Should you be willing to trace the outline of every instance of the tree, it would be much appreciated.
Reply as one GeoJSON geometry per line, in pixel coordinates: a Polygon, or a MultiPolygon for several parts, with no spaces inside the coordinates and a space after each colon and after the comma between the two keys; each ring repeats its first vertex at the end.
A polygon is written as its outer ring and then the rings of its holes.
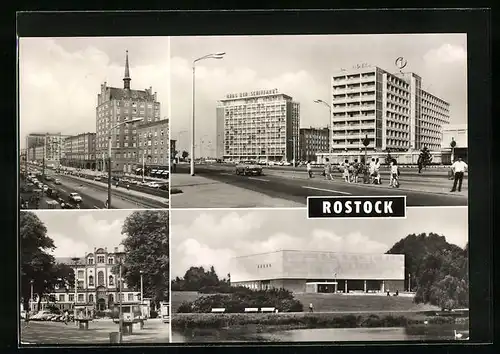
{"type": "Polygon", "coordinates": [[[182,158],[185,160],[189,155],[189,153],[188,152],[184,150],[183,152],[182,150],[182,158]]]}
{"type": "Polygon", "coordinates": [[[122,233],[127,236],[122,242],[125,249],[125,254],[122,272],[122,276],[130,287],[140,289],[140,272],[143,271],[143,289],[144,297],[150,297],[155,304],[168,299],[169,285],[169,215],[168,211],[139,211],[133,213],[127,217],[122,228],[122,233]]]}

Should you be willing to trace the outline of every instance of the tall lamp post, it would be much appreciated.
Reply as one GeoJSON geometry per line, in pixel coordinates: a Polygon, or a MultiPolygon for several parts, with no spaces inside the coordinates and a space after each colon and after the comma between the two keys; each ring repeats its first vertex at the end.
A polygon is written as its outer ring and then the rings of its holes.
{"type": "Polygon", "coordinates": [[[223,59],[225,52],[218,52],[203,56],[194,60],[192,64],[192,71],[193,75],[192,79],[193,83],[192,88],[193,92],[192,93],[192,113],[191,132],[192,136],[191,137],[191,148],[190,173],[192,177],[196,173],[194,172],[195,144],[195,64],[199,61],[207,59],[223,59]]]}
{"type": "Polygon", "coordinates": [[[409,278],[408,285],[408,292],[411,292],[411,273],[409,273],[408,276],[409,277],[408,280],[409,278]]]}
{"type": "Polygon", "coordinates": [[[110,128],[109,127],[108,136],[108,192],[107,209],[111,209],[111,193],[112,189],[111,188],[111,175],[112,171],[111,158],[111,150],[112,134],[113,130],[122,125],[136,122],[141,121],[144,119],[139,117],[138,117],[130,120],[129,120],[116,124],[110,128]]]}
{"type": "Polygon", "coordinates": [[[122,338],[123,332],[123,319],[122,300],[122,281],[123,283],[122,274],[122,261],[120,258],[119,269],[119,325],[120,343],[122,338]]]}
{"type": "MultiPolygon", "coordinates": [[[[146,152],[149,145],[150,144],[147,144],[143,151],[142,168],[142,181],[144,184],[145,172],[145,164],[146,152]]],[[[147,142],[151,142],[152,138],[151,133],[149,133],[148,136],[147,142]]],[[[151,155],[148,155],[148,159],[150,156],[151,155]]],[[[146,144],[146,141],[145,142],[146,144]]]]}
{"type": "Polygon", "coordinates": [[[143,273],[144,273],[141,269],[140,271],[140,290],[141,308],[141,314],[142,314],[144,302],[143,297],[143,273]]]}
{"type": "Polygon", "coordinates": [[[453,165],[454,161],[455,156],[454,158],[455,152],[456,142],[453,137],[451,142],[450,145],[452,149],[451,158],[451,162],[453,165]]]}
{"type": "Polygon", "coordinates": [[[332,151],[332,144],[333,134],[331,121],[331,117],[332,113],[331,106],[326,102],[320,99],[316,99],[315,101],[314,99],[314,103],[322,104],[328,108],[329,110],[329,114],[328,125],[327,125],[329,130],[328,147],[328,152],[331,153],[332,151]]]}
{"type": "Polygon", "coordinates": [[[77,257],[73,257],[72,260],[74,264],[74,308],[74,320],[76,323],[77,313],[76,309],[77,297],[77,291],[78,283],[77,274],[79,262],[79,258],[77,257]]]}
{"type": "Polygon", "coordinates": [[[34,280],[32,279],[30,280],[31,288],[31,294],[29,303],[30,311],[33,311],[33,306],[32,306],[34,294],[33,283],[34,285],[34,280]]]}

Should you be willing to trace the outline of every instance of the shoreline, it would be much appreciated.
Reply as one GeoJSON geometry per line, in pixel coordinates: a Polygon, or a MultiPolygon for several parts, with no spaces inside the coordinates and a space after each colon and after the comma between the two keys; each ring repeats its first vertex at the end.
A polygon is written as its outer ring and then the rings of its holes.
{"type": "Polygon", "coordinates": [[[223,314],[201,313],[178,313],[172,316],[171,322],[172,330],[186,331],[193,330],[223,330],[227,329],[236,330],[252,327],[257,333],[265,329],[265,332],[300,329],[331,328],[348,328],[403,327],[431,324],[455,324],[455,317],[429,315],[422,312],[394,312],[389,313],[353,313],[310,313],[306,312],[298,313],[256,314],[229,313],[223,314]]]}

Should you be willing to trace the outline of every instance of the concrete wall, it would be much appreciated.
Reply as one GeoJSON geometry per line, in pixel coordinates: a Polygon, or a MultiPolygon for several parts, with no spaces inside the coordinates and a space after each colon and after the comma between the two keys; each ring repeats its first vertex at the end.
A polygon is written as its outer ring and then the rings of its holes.
{"type": "Polygon", "coordinates": [[[259,280],[278,279],[283,278],[283,257],[281,251],[261,254],[234,258],[231,261],[231,269],[230,273],[232,282],[253,281],[259,280]]]}

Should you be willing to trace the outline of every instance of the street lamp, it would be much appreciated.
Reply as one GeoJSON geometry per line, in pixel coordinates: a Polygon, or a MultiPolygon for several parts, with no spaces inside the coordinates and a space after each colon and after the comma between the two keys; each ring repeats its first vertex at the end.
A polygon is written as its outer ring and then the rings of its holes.
{"type": "Polygon", "coordinates": [[[329,129],[328,149],[328,153],[332,151],[332,143],[331,139],[333,139],[333,135],[331,121],[331,114],[332,116],[331,106],[326,102],[320,99],[316,99],[315,101],[314,99],[314,103],[322,104],[328,108],[329,110],[329,116],[328,125],[327,125],[329,129]]]}
{"type": "MultiPolygon", "coordinates": [[[[145,304],[144,303],[143,298],[143,273],[144,273],[141,269],[140,274],[140,291],[141,305],[145,304]]],[[[141,307],[141,312],[142,310],[142,305],[141,307]]]]}
{"type": "Polygon", "coordinates": [[[123,333],[123,321],[122,302],[122,281],[123,283],[122,274],[122,261],[120,258],[119,269],[119,327],[120,339],[120,343],[123,333]]]}
{"type": "Polygon", "coordinates": [[[111,209],[111,170],[112,172],[111,163],[111,145],[112,137],[111,135],[113,130],[118,127],[122,125],[136,122],[141,121],[144,119],[139,117],[138,117],[130,120],[124,121],[120,123],[116,124],[110,128],[109,127],[108,136],[108,192],[107,209],[111,209]]]}
{"type": "MultiPolygon", "coordinates": [[[[145,160],[147,148],[150,145],[146,145],[145,149],[143,151],[142,168],[142,181],[144,184],[145,172],[145,160]]],[[[152,136],[150,132],[148,136],[147,142],[151,142],[152,138],[152,136]]],[[[145,142],[146,144],[146,141],[145,142]]]]}
{"type": "Polygon", "coordinates": [[[408,274],[409,278],[408,287],[408,292],[411,292],[411,273],[408,274]]]}
{"type": "Polygon", "coordinates": [[[218,52],[203,56],[194,60],[192,64],[193,79],[192,94],[192,118],[191,131],[192,135],[191,140],[191,151],[190,172],[191,176],[194,176],[195,172],[194,173],[194,168],[195,136],[195,66],[196,62],[207,59],[223,59],[225,52],[218,52]]]}
{"type": "Polygon", "coordinates": [[[76,309],[77,295],[77,287],[78,283],[77,276],[77,270],[79,263],[79,258],[77,257],[73,257],[72,260],[74,264],[75,269],[74,270],[74,320],[76,323],[77,313],[76,309]]]}
{"type": "Polygon", "coordinates": [[[31,295],[29,303],[30,309],[30,311],[33,311],[33,307],[32,305],[34,294],[33,286],[34,282],[34,280],[32,279],[30,280],[31,288],[31,295]]]}

